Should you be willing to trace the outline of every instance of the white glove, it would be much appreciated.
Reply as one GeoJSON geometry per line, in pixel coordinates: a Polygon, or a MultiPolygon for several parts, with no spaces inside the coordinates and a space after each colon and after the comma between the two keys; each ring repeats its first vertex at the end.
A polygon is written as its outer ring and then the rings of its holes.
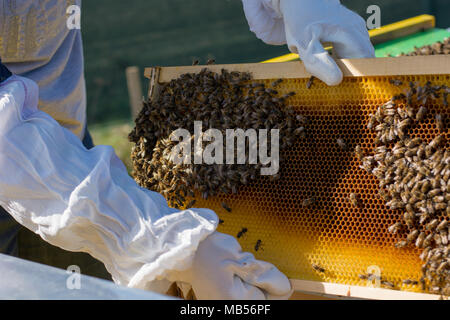
{"type": "Polygon", "coordinates": [[[193,261],[192,267],[185,271],[171,273],[168,280],[190,284],[197,298],[201,300],[251,300],[274,299],[288,299],[293,292],[289,281],[276,267],[269,263],[256,260],[251,253],[243,253],[241,247],[234,237],[219,232],[215,232],[200,243],[193,261]]]}
{"type": "Polygon", "coordinates": [[[98,146],[88,151],[74,134],[62,127],[47,114],[38,110],[38,87],[33,81],[13,75],[0,85],[0,204],[21,224],[38,234],[49,243],[67,250],[87,252],[104,263],[116,283],[131,287],[151,289],[165,294],[170,283],[162,280],[169,271],[189,268],[199,243],[216,229],[218,218],[210,209],[195,209],[180,211],[168,207],[164,198],[157,193],[140,188],[128,174],[125,168],[109,146],[98,146]]]}
{"type": "Polygon", "coordinates": [[[324,49],[321,42],[333,42],[334,52],[338,58],[367,58],[374,57],[374,49],[369,37],[365,22],[360,16],[340,4],[340,0],[243,0],[244,7],[251,30],[262,40],[270,44],[287,44],[291,52],[298,53],[304,63],[306,70],[329,85],[338,85],[342,80],[342,72],[332,58],[324,49]],[[280,26],[284,22],[284,29],[280,26]]]}
{"type": "Polygon", "coordinates": [[[13,76],[0,84],[0,204],[21,224],[40,235],[47,242],[67,250],[87,252],[104,263],[116,283],[127,286],[166,293],[172,281],[183,281],[192,284],[200,298],[261,298],[287,295],[290,289],[289,281],[270,264],[258,261],[249,253],[242,253],[239,244],[232,237],[217,233],[208,237],[217,228],[218,218],[210,209],[193,209],[182,211],[169,208],[165,200],[160,194],[140,188],[128,174],[125,167],[115,155],[111,147],[100,145],[88,151],[73,133],[62,127],[47,114],[38,110],[38,87],[33,81],[17,76],[13,76]],[[173,280],[173,274],[181,275],[173,280]]]}

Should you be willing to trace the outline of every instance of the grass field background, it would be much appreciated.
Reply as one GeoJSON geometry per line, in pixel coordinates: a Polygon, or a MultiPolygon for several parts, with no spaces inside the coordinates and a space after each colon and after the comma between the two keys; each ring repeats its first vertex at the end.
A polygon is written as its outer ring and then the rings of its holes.
{"type": "MultiPolygon", "coordinates": [[[[85,64],[88,104],[88,121],[96,144],[112,144],[125,158],[129,152],[129,146],[126,142],[126,129],[131,128],[131,122],[125,73],[125,68],[134,65],[142,69],[149,66],[190,65],[193,59],[200,59],[203,63],[209,58],[215,58],[218,63],[234,63],[257,62],[287,53],[286,46],[270,46],[263,43],[250,32],[243,12],[241,0],[84,0],[82,11],[82,30],[84,42],[85,64]]],[[[382,25],[424,13],[434,14],[440,27],[450,27],[450,0],[343,0],[342,2],[365,18],[369,16],[366,12],[366,8],[373,3],[381,7],[382,25]]],[[[148,88],[143,78],[144,94],[148,88]]]]}

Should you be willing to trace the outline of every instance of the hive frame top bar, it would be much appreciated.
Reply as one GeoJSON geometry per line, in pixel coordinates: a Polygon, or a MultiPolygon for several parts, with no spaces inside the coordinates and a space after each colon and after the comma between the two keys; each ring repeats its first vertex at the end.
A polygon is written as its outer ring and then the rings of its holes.
{"type": "MultiPolygon", "coordinates": [[[[450,74],[450,56],[444,55],[438,55],[434,56],[410,56],[390,58],[339,59],[337,61],[345,77],[391,76],[410,75],[441,74],[450,74]]],[[[224,68],[230,71],[248,72],[252,73],[253,78],[259,80],[281,78],[308,78],[312,75],[307,72],[302,62],[296,61],[291,62],[273,63],[259,64],[261,63],[196,66],[162,67],[146,68],[144,74],[147,78],[155,80],[156,73],[158,73],[157,80],[160,84],[174,79],[185,73],[196,73],[201,71],[205,67],[214,72],[219,72],[224,68]]]]}

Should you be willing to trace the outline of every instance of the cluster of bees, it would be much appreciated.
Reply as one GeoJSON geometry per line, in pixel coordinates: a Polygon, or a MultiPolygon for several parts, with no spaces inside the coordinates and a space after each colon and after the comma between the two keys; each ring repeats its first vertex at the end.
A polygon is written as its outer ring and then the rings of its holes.
{"type": "MultiPolygon", "coordinates": [[[[429,290],[446,296],[450,295],[450,227],[448,223],[450,216],[450,151],[446,146],[446,120],[443,114],[431,115],[426,106],[428,102],[438,99],[444,99],[444,105],[448,107],[447,98],[450,88],[443,86],[433,86],[429,81],[423,87],[411,82],[408,89],[378,108],[370,117],[368,128],[376,133],[374,154],[368,155],[360,146],[356,146],[355,153],[362,163],[361,168],[374,175],[379,181],[380,195],[390,209],[398,209],[403,211],[403,219],[388,228],[389,232],[406,236],[394,246],[400,248],[415,246],[424,250],[420,256],[423,261],[421,280],[407,280],[404,284],[420,284],[423,290],[429,290]],[[426,118],[436,120],[431,122],[439,130],[439,134],[428,142],[410,135],[413,128],[426,118]]],[[[392,85],[402,86],[401,80],[391,80],[392,85]]],[[[354,194],[351,200],[356,203],[356,198],[354,194]]]]}
{"type": "MultiPolygon", "coordinates": [[[[200,72],[183,74],[178,78],[161,85],[157,95],[151,100],[144,102],[144,106],[137,118],[135,127],[129,136],[129,140],[135,143],[132,149],[133,175],[138,184],[145,188],[158,192],[165,196],[171,206],[178,209],[189,208],[195,205],[195,200],[188,201],[197,193],[206,199],[222,192],[226,194],[237,193],[240,186],[248,184],[260,175],[261,164],[249,164],[247,151],[245,164],[210,164],[175,164],[170,155],[177,142],[171,141],[171,133],[178,129],[182,128],[194,133],[194,121],[202,121],[203,131],[212,128],[220,130],[225,138],[227,129],[268,129],[279,129],[279,150],[289,147],[298,139],[305,136],[304,117],[295,114],[292,106],[287,106],[287,100],[296,93],[279,94],[276,87],[284,80],[280,79],[267,86],[263,83],[251,81],[250,73],[232,72],[223,69],[218,74],[205,68],[200,72]]],[[[280,174],[268,177],[272,180],[280,179],[280,174]]],[[[223,208],[230,212],[231,208],[226,204],[222,204],[223,208]]],[[[235,149],[235,159],[238,156],[235,149]]],[[[270,153],[270,144],[267,149],[270,153]]],[[[190,138],[194,141],[194,135],[190,138]]]]}
{"type": "MultiPolygon", "coordinates": [[[[366,274],[359,274],[358,277],[362,280],[366,280],[371,281],[378,280],[382,286],[386,287],[390,289],[394,289],[395,287],[394,283],[391,282],[384,278],[385,277],[378,276],[374,274],[368,273],[364,273],[366,274]]],[[[414,283],[413,280],[407,279],[403,281],[403,283],[408,284],[412,284],[414,283]]]]}
{"type": "Polygon", "coordinates": [[[415,47],[413,51],[409,53],[405,54],[401,54],[401,56],[408,56],[429,55],[450,54],[450,38],[446,38],[443,42],[437,42],[431,45],[424,46],[419,48],[415,47]]]}

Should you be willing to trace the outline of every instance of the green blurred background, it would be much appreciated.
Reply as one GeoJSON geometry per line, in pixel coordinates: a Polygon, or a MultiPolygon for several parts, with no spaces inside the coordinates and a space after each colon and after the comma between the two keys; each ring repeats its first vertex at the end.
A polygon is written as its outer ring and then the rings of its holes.
{"type": "MultiPolygon", "coordinates": [[[[209,58],[215,58],[218,63],[234,63],[257,62],[287,53],[286,46],[269,46],[260,41],[249,31],[240,0],[84,0],[82,11],[82,30],[84,42],[85,67],[88,101],[88,121],[96,144],[109,144],[115,147],[122,159],[128,161],[129,146],[126,141],[126,135],[132,126],[125,73],[125,68],[129,66],[138,66],[143,74],[143,68],[151,66],[190,65],[193,59],[199,59],[203,63],[209,58]]],[[[366,8],[373,4],[380,6],[383,25],[425,13],[434,15],[437,20],[437,26],[443,28],[450,27],[450,0],[341,0],[343,4],[367,18],[366,8]]],[[[142,76],[144,94],[147,89],[147,83],[142,76]]]]}

